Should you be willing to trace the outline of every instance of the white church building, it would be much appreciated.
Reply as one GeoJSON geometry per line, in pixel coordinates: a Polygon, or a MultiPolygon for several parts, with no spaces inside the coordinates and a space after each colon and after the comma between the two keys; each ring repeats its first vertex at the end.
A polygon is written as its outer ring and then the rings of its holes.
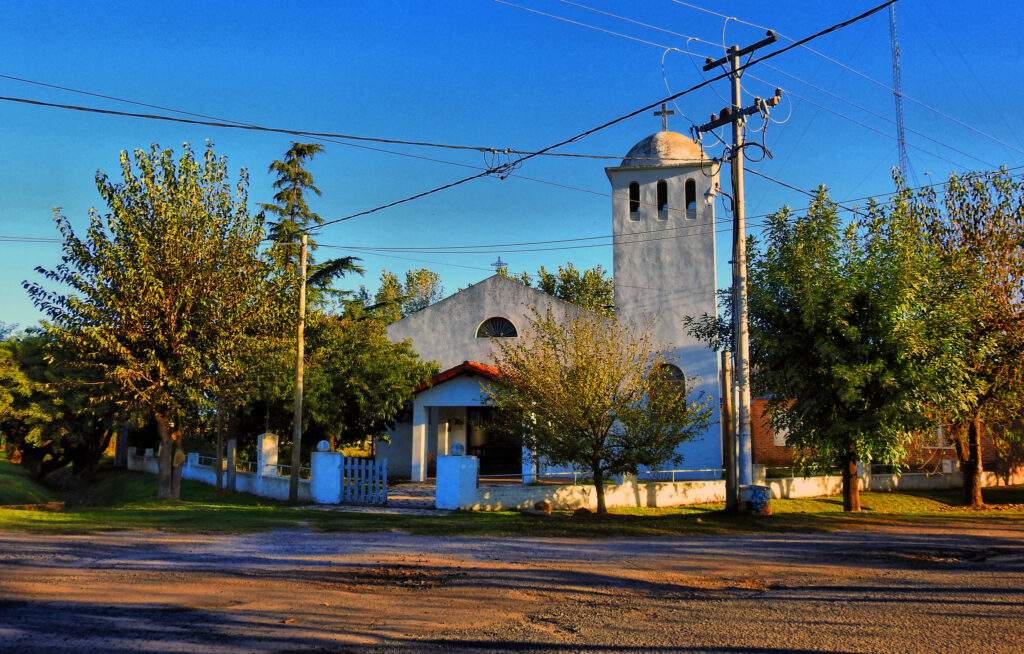
{"type": "MultiPolygon", "coordinates": [[[[616,316],[642,326],[653,321],[652,340],[664,348],[667,360],[696,381],[689,384],[692,397],[709,397],[715,414],[705,434],[680,446],[684,468],[692,478],[720,477],[722,451],[718,411],[718,356],[686,333],[682,318],[716,312],[716,273],[714,191],[717,187],[716,168],[694,141],[681,134],[664,130],[637,142],[618,166],[605,169],[612,189],[613,267],[616,316]]],[[[388,457],[389,475],[421,481],[433,475],[436,456],[448,454],[458,444],[462,452],[480,457],[480,474],[521,474],[529,480],[535,471],[520,443],[487,431],[488,408],[481,389],[494,377],[492,338],[517,338],[528,326],[532,310],[552,310],[556,316],[568,316],[583,310],[504,276],[494,275],[387,327],[392,341],[410,340],[422,359],[439,362],[442,372],[416,393],[411,413],[390,434],[391,443],[378,445],[378,454],[388,457]]]]}

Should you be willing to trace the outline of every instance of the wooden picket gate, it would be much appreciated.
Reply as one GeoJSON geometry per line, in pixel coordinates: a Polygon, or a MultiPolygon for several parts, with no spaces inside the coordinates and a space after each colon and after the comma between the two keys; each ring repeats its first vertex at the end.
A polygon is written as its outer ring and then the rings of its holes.
{"type": "Polygon", "coordinates": [[[369,460],[371,459],[345,457],[342,464],[341,501],[366,504],[387,504],[387,459],[369,460]]]}

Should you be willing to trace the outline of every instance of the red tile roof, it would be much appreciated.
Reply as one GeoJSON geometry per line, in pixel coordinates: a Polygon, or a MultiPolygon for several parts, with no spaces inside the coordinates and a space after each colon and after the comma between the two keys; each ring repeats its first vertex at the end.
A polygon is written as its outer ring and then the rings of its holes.
{"type": "Polygon", "coordinates": [[[415,389],[416,393],[445,382],[463,374],[474,374],[483,376],[489,379],[494,379],[498,374],[497,368],[489,365],[471,361],[464,361],[461,364],[440,372],[433,377],[428,383],[421,385],[415,389]]]}

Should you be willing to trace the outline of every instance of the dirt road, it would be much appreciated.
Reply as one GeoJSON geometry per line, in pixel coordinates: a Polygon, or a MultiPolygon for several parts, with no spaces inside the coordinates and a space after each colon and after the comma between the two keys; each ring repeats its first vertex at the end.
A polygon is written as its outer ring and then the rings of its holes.
{"type": "Polygon", "coordinates": [[[416,537],[397,533],[339,534],[287,531],[237,536],[187,536],[134,532],[73,536],[0,533],[0,651],[73,651],[232,652],[317,650],[364,652],[472,651],[689,652],[1024,652],[1024,525],[1009,526],[679,539],[601,540],[453,538],[416,537]]]}

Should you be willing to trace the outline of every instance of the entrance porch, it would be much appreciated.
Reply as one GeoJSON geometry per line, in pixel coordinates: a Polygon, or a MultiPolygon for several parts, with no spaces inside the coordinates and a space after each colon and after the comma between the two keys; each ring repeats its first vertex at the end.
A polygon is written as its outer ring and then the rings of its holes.
{"type": "Polygon", "coordinates": [[[467,361],[435,376],[429,384],[417,389],[408,419],[399,422],[389,435],[392,442],[378,445],[378,452],[388,457],[392,476],[407,477],[414,482],[421,482],[435,475],[437,457],[455,453],[469,454],[479,458],[481,475],[514,478],[532,474],[532,464],[525,464],[521,435],[508,435],[490,426],[493,417],[492,408],[485,405],[485,387],[495,376],[496,370],[488,365],[467,361]]]}

